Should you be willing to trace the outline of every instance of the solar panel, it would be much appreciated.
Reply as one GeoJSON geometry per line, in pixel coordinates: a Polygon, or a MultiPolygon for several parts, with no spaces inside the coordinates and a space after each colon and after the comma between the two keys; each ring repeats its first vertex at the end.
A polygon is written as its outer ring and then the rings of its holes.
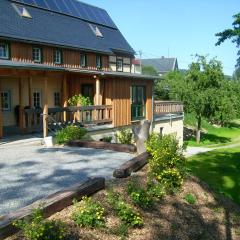
{"type": "Polygon", "coordinates": [[[98,24],[99,24],[114,28],[118,28],[116,26],[109,16],[107,12],[103,9],[96,7],[80,2],[76,0],[12,0],[12,1],[36,7],[46,9],[50,11],[51,11],[64,14],[83,19],[84,20],[98,24]]]}

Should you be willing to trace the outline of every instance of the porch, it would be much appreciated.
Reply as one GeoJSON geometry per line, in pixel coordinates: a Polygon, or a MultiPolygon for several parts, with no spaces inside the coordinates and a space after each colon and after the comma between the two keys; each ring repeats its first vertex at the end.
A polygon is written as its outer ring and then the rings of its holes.
{"type": "Polygon", "coordinates": [[[144,90],[144,94],[141,95],[145,97],[144,106],[142,113],[145,119],[152,120],[152,79],[146,76],[130,74],[105,72],[101,71],[71,70],[64,69],[58,70],[54,69],[42,70],[19,68],[0,68],[0,90],[1,94],[0,101],[0,128],[0,138],[5,137],[8,133],[12,134],[17,133],[23,134],[39,132],[43,132],[43,136],[47,136],[49,130],[56,130],[69,124],[73,124],[88,127],[103,125],[115,127],[131,125],[132,121],[131,96],[131,90],[132,86],[139,86],[144,90]],[[91,98],[92,106],[69,106],[68,99],[79,94],[91,98]]]}

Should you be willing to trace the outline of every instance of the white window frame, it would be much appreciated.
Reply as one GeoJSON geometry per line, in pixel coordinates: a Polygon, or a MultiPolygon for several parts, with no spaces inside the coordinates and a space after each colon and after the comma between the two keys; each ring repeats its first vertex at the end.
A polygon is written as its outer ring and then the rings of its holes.
{"type": "Polygon", "coordinates": [[[119,72],[123,72],[123,59],[121,58],[117,58],[116,63],[116,70],[119,72]],[[118,64],[121,63],[120,65],[118,64]]]}
{"type": "Polygon", "coordinates": [[[60,91],[54,91],[54,96],[53,94],[54,100],[54,106],[56,107],[60,107],[61,105],[61,96],[60,91]],[[56,104],[56,98],[57,94],[59,99],[59,104],[56,104]]]}
{"type": "Polygon", "coordinates": [[[11,111],[11,91],[9,90],[4,90],[0,92],[1,101],[2,107],[1,105],[2,111],[11,111]],[[7,101],[6,99],[8,107],[6,108],[7,107],[3,107],[3,103],[6,101],[3,100],[4,96],[2,95],[7,94],[7,101]]]}
{"type": "Polygon", "coordinates": [[[32,104],[34,108],[41,108],[42,106],[42,96],[41,91],[36,89],[37,90],[33,90],[32,95],[32,104]],[[39,94],[39,101],[38,99],[39,103],[39,106],[37,106],[36,101],[36,99],[35,94],[39,94]]]}
{"type": "Polygon", "coordinates": [[[36,63],[41,63],[42,61],[42,49],[38,47],[33,47],[32,49],[32,53],[33,61],[36,63]]]}
{"type": "Polygon", "coordinates": [[[9,59],[9,44],[4,42],[0,42],[0,59],[9,59]]]}
{"type": "Polygon", "coordinates": [[[57,64],[62,64],[62,51],[59,49],[55,49],[54,52],[54,63],[57,64]]]}

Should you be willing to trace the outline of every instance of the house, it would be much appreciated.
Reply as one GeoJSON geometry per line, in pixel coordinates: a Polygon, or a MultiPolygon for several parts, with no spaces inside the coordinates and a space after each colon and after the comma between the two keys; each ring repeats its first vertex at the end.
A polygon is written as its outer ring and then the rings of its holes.
{"type": "Polygon", "coordinates": [[[141,60],[139,59],[133,59],[132,62],[132,73],[141,74],[142,73],[141,64],[141,60]]]}
{"type": "Polygon", "coordinates": [[[0,6],[0,99],[0,137],[8,136],[12,131],[22,133],[31,133],[42,129],[44,137],[48,135],[48,130],[61,124],[72,122],[84,124],[91,130],[105,133],[124,126],[130,126],[143,118],[154,122],[153,81],[155,77],[132,73],[132,63],[135,52],[123,36],[106,11],[100,8],[74,0],[0,0],[0,6]],[[93,106],[68,106],[68,99],[78,94],[88,97],[93,101],[93,106]]]}
{"type": "Polygon", "coordinates": [[[154,67],[160,76],[167,73],[171,71],[178,70],[178,63],[177,58],[167,58],[163,56],[161,58],[143,59],[142,60],[142,65],[146,66],[150,66],[154,67]]]}

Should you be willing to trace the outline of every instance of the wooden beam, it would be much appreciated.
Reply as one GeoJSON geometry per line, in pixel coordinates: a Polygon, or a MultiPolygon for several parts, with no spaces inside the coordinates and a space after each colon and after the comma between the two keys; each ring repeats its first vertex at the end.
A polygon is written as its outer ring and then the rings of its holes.
{"type": "Polygon", "coordinates": [[[19,122],[20,132],[23,133],[24,133],[24,124],[25,126],[24,122],[23,107],[23,95],[24,91],[23,86],[23,79],[21,76],[19,79],[19,122]]]}
{"type": "Polygon", "coordinates": [[[94,104],[99,105],[101,105],[100,100],[100,79],[98,78],[96,78],[96,103],[94,104]]]}
{"type": "Polygon", "coordinates": [[[48,136],[48,78],[46,77],[44,77],[44,81],[43,94],[43,106],[44,104],[43,109],[43,136],[44,138],[48,136]]]}
{"type": "MultiPolygon", "coordinates": [[[[65,73],[64,76],[62,86],[62,101],[63,107],[67,107],[68,102],[66,101],[68,101],[67,86],[67,76],[65,73]]],[[[66,122],[67,120],[67,113],[65,112],[63,112],[63,121],[66,122]]]]}
{"type": "Polygon", "coordinates": [[[2,93],[1,79],[0,80],[0,138],[4,137],[3,136],[3,119],[2,106],[2,102],[1,91],[2,93]]]}
{"type": "Polygon", "coordinates": [[[29,104],[29,105],[31,109],[33,104],[32,97],[32,77],[30,76],[28,80],[28,90],[29,104]]]}

